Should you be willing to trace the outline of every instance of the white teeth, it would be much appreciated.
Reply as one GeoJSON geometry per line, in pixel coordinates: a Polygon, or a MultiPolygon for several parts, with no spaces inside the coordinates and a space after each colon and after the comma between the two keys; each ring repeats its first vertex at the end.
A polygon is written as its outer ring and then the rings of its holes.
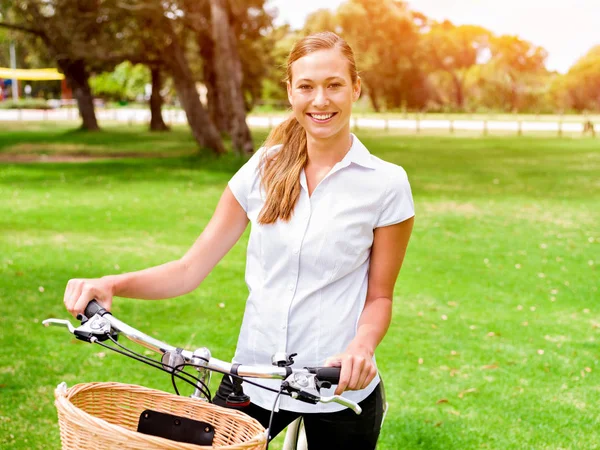
{"type": "Polygon", "coordinates": [[[333,113],[328,114],[321,115],[315,114],[311,114],[312,117],[318,120],[326,120],[332,117],[333,115],[333,113]]]}

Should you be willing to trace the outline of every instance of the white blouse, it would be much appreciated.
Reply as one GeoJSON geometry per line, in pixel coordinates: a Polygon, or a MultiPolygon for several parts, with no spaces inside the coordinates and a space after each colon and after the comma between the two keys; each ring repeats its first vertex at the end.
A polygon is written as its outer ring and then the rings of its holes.
{"type": "MultiPolygon", "coordinates": [[[[301,193],[290,222],[279,221],[270,225],[261,225],[256,221],[266,199],[260,184],[259,164],[264,148],[260,149],[230,180],[229,187],[251,222],[245,277],[249,292],[234,361],[243,364],[271,364],[272,355],[278,352],[297,353],[294,367],[322,366],[328,357],[343,352],[354,337],[367,294],[369,261],[375,228],[399,223],[414,216],[413,200],[406,172],[399,166],[384,161],[371,154],[354,134],[352,146],[343,159],[336,164],[309,196],[305,173],[300,175],[301,193]]],[[[301,412],[333,412],[345,408],[336,403],[312,405],[282,395],[279,405],[282,409],[301,412]]],[[[245,383],[244,390],[256,404],[266,409],[272,409],[276,394],[245,383]]],[[[343,396],[358,402],[367,397],[379,383],[378,375],[367,388],[359,391],[345,391],[343,396]]],[[[257,380],[262,384],[278,389],[280,380],[257,380]]],[[[334,388],[321,390],[321,395],[333,395],[334,388]]]]}

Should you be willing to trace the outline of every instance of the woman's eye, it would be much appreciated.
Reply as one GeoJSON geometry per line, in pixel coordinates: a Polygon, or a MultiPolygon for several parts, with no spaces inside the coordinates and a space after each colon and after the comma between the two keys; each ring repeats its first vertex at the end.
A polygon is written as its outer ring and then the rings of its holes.
{"type": "Polygon", "coordinates": [[[341,85],[340,83],[334,83],[330,84],[330,87],[334,88],[338,88],[342,86],[341,85]]]}
{"type": "Polygon", "coordinates": [[[311,86],[309,85],[301,85],[300,84],[299,89],[303,90],[307,90],[311,88],[311,86]]]}

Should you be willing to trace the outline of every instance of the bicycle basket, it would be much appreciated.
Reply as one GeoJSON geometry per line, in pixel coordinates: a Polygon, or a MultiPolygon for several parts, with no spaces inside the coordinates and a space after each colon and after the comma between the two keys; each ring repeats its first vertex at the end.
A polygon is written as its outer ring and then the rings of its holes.
{"type": "Polygon", "coordinates": [[[232,450],[263,450],[266,445],[266,432],[259,422],[243,413],[201,401],[135,385],[96,382],[79,384],[67,389],[66,384],[62,383],[55,391],[55,403],[58,413],[62,450],[104,450],[108,448],[134,450],[158,449],[177,450],[204,450],[209,449],[232,450]],[[136,432],[140,414],[147,409],[158,411],[207,422],[215,427],[214,445],[210,447],[178,442],[136,432]]]}

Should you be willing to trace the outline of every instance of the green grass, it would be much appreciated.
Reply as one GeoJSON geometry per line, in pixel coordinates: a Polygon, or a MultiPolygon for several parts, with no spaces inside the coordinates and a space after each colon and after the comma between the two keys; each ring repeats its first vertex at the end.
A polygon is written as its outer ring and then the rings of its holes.
{"type": "MultiPolygon", "coordinates": [[[[412,137],[361,132],[359,136],[375,155],[402,165],[410,175],[417,212],[415,229],[396,289],[393,323],[377,354],[390,406],[379,449],[600,449],[599,315],[600,215],[600,147],[594,139],[412,137]]],[[[82,163],[3,164],[0,170],[0,449],[60,448],[53,390],[59,382],[120,381],[171,391],[169,377],[136,362],[71,339],[62,329],[44,329],[40,322],[47,317],[68,318],[61,299],[67,279],[131,271],[181,256],[205,226],[228,179],[244,161],[232,156],[216,159],[204,153],[199,156],[109,160],[82,163]]],[[[196,291],[179,299],[156,302],[117,299],[113,310],[120,318],[166,341],[192,349],[205,344],[224,360],[233,354],[246,294],[243,278],[246,235],[196,291]]],[[[47,155],[75,146],[83,153],[195,153],[195,146],[185,129],[157,136],[137,128],[117,127],[90,136],[58,126],[23,124],[20,131],[0,129],[0,150],[31,145],[47,155]]]]}
{"type": "Polygon", "coordinates": [[[131,127],[123,125],[104,128],[100,132],[90,133],[75,128],[80,122],[14,122],[2,127],[0,134],[0,158],[3,154],[30,155],[64,155],[87,156],[132,156],[136,154],[146,156],[184,156],[198,153],[196,144],[189,132],[189,128],[182,126],[175,127],[173,131],[167,133],[159,132],[151,132],[139,126],[131,127]]]}
{"type": "MultiPolygon", "coordinates": [[[[562,115],[556,114],[507,113],[503,112],[475,113],[463,113],[423,112],[419,113],[410,111],[404,112],[395,111],[376,113],[369,107],[354,106],[353,111],[353,117],[362,118],[402,119],[441,120],[475,120],[480,121],[484,120],[513,122],[517,121],[532,122],[575,122],[580,123],[586,120],[590,120],[597,124],[600,120],[600,114],[566,114],[562,115]]],[[[255,108],[251,113],[251,115],[272,117],[288,115],[290,112],[284,109],[255,108]]]]}

